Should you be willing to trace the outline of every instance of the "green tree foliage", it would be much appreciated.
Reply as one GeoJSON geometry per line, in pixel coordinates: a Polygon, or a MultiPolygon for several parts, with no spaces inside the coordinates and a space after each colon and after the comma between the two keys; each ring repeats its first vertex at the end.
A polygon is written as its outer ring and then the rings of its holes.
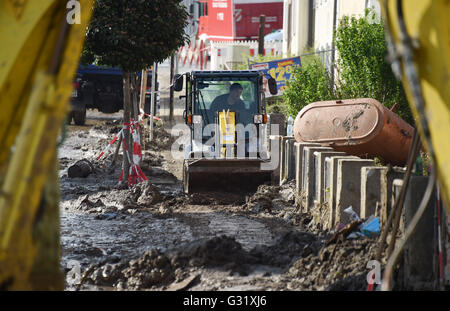
{"type": "Polygon", "coordinates": [[[289,82],[287,82],[287,87],[283,93],[283,98],[288,106],[288,113],[295,118],[299,111],[308,104],[318,101],[331,100],[335,98],[331,77],[321,62],[319,58],[315,57],[310,57],[302,60],[302,66],[294,69],[294,78],[289,82]]]}
{"type": "MultiPolygon", "coordinates": [[[[184,31],[188,15],[185,7],[180,4],[181,0],[97,0],[94,9],[92,18],[87,31],[85,47],[82,56],[82,61],[90,63],[95,60],[96,64],[121,68],[123,72],[124,123],[129,123],[132,117],[136,121],[139,110],[138,103],[138,86],[136,73],[164,60],[185,43],[188,39],[184,31]]],[[[132,157],[130,131],[124,131],[125,142],[128,146],[127,150],[130,159],[132,157]]],[[[129,168],[128,157],[123,156],[124,180],[128,179],[129,168]]]]}
{"type": "Polygon", "coordinates": [[[185,7],[177,0],[97,0],[87,34],[85,48],[84,59],[91,59],[94,54],[99,65],[117,66],[128,72],[138,71],[151,66],[155,62],[162,62],[176,50],[183,45],[187,39],[184,29],[187,24],[188,15],[185,7]]]}
{"type": "Polygon", "coordinates": [[[412,124],[413,120],[412,116],[402,84],[395,77],[389,64],[386,60],[387,52],[387,47],[385,37],[384,25],[377,20],[373,11],[367,10],[365,16],[361,18],[350,17],[346,16],[342,19],[335,35],[335,43],[338,53],[337,67],[339,71],[337,85],[342,98],[360,98],[367,97],[376,99],[382,103],[390,109],[397,102],[398,108],[396,112],[406,121],[412,124]]]}
{"type": "Polygon", "coordinates": [[[341,21],[335,35],[335,40],[338,56],[335,66],[337,72],[334,90],[329,73],[323,66],[318,58],[314,57],[308,60],[302,57],[302,67],[295,70],[294,80],[289,83],[283,95],[284,101],[289,105],[289,114],[295,117],[302,108],[311,102],[337,99],[366,98],[374,98],[390,109],[395,103],[399,104],[396,112],[406,121],[413,125],[413,119],[401,81],[397,81],[389,64],[386,60],[387,48],[383,24],[376,20],[375,15],[372,11],[367,10],[365,16],[361,18],[349,17],[345,16],[341,21]]]}

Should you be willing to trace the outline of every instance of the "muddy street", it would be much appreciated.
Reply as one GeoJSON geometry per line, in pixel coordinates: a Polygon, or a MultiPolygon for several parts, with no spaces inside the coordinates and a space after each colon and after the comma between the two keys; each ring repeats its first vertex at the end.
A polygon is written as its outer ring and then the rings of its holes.
{"type": "Polygon", "coordinates": [[[170,136],[168,125],[157,123],[154,144],[146,142],[147,146],[143,153],[142,169],[149,180],[130,189],[118,188],[121,165],[121,152],[114,167],[110,167],[114,152],[113,147],[99,160],[95,159],[120,129],[120,114],[108,115],[97,112],[88,112],[87,126],[68,125],[66,137],[59,150],[61,191],[61,222],[62,268],[66,274],[66,290],[314,290],[339,289],[366,290],[366,263],[373,257],[375,241],[368,238],[344,241],[324,247],[324,243],[331,233],[315,229],[311,215],[300,213],[294,203],[292,182],[280,187],[261,185],[256,193],[231,193],[215,192],[186,195],[182,192],[181,177],[182,160],[174,159],[170,151],[174,138],[170,136]],[[93,172],[85,178],[68,176],[68,168],[82,158],[92,162],[93,172]]]}

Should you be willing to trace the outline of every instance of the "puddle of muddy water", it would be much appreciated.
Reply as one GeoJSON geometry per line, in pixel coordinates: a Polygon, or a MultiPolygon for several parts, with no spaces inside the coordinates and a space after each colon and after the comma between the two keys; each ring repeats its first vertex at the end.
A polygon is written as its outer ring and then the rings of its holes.
{"type": "Polygon", "coordinates": [[[184,244],[203,238],[210,238],[223,235],[234,237],[242,246],[247,251],[258,245],[270,245],[274,241],[270,231],[261,223],[246,217],[221,213],[188,213],[191,221],[186,221],[186,214],[183,220],[177,219],[177,217],[165,218],[156,217],[146,212],[140,212],[133,215],[126,215],[118,214],[115,219],[107,220],[96,219],[95,215],[62,211],[61,220],[62,268],[68,268],[68,263],[74,260],[80,263],[82,273],[89,266],[106,260],[113,263],[125,259],[137,258],[147,250],[156,248],[164,252],[180,247],[184,244]]]}
{"type": "Polygon", "coordinates": [[[249,219],[241,216],[217,213],[211,219],[209,225],[209,229],[214,232],[215,236],[223,234],[234,238],[241,244],[244,249],[248,251],[254,247],[257,246],[269,245],[273,243],[272,233],[267,229],[265,225],[257,221],[249,219]]]}
{"type": "Polygon", "coordinates": [[[61,217],[61,241],[63,252],[63,264],[70,260],[76,260],[86,265],[95,263],[95,259],[99,259],[106,255],[115,256],[121,259],[137,257],[148,249],[154,248],[158,248],[163,251],[172,247],[176,244],[192,240],[192,235],[189,228],[175,219],[158,219],[149,214],[140,218],[139,215],[128,216],[122,219],[103,220],[97,219],[91,215],[62,212],[61,217]]]}

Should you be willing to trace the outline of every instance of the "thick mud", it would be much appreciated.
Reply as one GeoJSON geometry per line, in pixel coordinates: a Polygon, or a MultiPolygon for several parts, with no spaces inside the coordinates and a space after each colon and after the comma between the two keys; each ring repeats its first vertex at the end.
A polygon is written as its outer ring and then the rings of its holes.
{"type": "Polygon", "coordinates": [[[319,230],[310,214],[301,214],[296,206],[292,182],[280,187],[261,185],[256,193],[236,193],[214,192],[184,195],[181,185],[181,161],[171,157],[170,148],[174,140],[161,124],[156,127],[154,143],[146,142],[142,168],[149,181],[128,189],[118,188],[122,157],[120,153],[115,165],[111,167],[114,147],[100,160],[95,159],[120,129],[120,115],[109,116],[95,112],[88,112],[88,125],[83,127],[69,126],[65,140],[59,150],[61,190],[61,226],[62,266],[67,276],[66,290],[280,290],[366,290],[367,262],[373,259],[375,240],[361,237],[356,240],[345,240],[323,247],[331,233],[319,230]],[[68,168],[82,158],[93,163],[94,171],[86,178],[69,178],[67,172],[68,168]],[[74,278],[74,262],[79,268],[79,279],[74,278]]]}

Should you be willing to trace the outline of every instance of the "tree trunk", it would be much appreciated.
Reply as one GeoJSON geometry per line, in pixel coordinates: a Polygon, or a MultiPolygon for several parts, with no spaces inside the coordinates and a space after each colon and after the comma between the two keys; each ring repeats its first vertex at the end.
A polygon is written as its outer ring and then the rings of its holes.
{"type": "MultiPolygon", "coordinates": [[[[140,89],[140,85],[138,82],[139,78],[137,73],[133,72],[132,74],[131,72],[132,82],[132,111],[131,115],[134,121],[138,121],[138,116],[140,113],[140,102],[139,97],[140,89]]],[[[138,124],[139,128],[139,138],[141,143],[141,147],[143,150],[142,145],[142,141],[143,141],[141,133],[142,133],[142,127],[140,123],[138,124]]],[[[142,157],[139,164],[140,165],[142,165],[142,157]]],[[[145,92],[144,94],[144,99],[145,97],[145,92]]]]}
{"type": "MultiPolygon", "coordinates": [[[[148,76],[148,71],[149,70],[146,69],[142,70],[141,79],[141,80],[140,101],[139,106],[144,112],[145,110],[146,93],[148,76]]],[[[140,124],[141,141],[142,149],[143,150],[147,149],[146,148],[145,140],[146,134],[146,128],[145,126],[140,124]]]]}
{"type": "MultiPolygon", "coordinates": [[[[123,116],[124,123],[130,123],[131,113],[131,105],[130,82],[130,73],[125,71],[123,75],[124,103],[124,118],[123,116]]],[[[130,164],[127,157],[129,156],[131,160],[131,155],[128,151],[128,156],[127,155],[127,151],[125,150],[126,145],[129,151],[131,151],[130,136],[130,130],[125,130],[123,132],[126,144],[127,145],[123,144],[123,182],[126,183],[128,182],[130,164]]]]}
{"type": "Polygon", "coordinates": [[[138,114],[140,113],[139,109],[138,96],[138,85],[137,81],[138,77],[136,73],[131,73],[131,82],[132,80],[131,91],[132,103],[131,118],[132,116],[133,120],[137,120],[138,114]]]}

